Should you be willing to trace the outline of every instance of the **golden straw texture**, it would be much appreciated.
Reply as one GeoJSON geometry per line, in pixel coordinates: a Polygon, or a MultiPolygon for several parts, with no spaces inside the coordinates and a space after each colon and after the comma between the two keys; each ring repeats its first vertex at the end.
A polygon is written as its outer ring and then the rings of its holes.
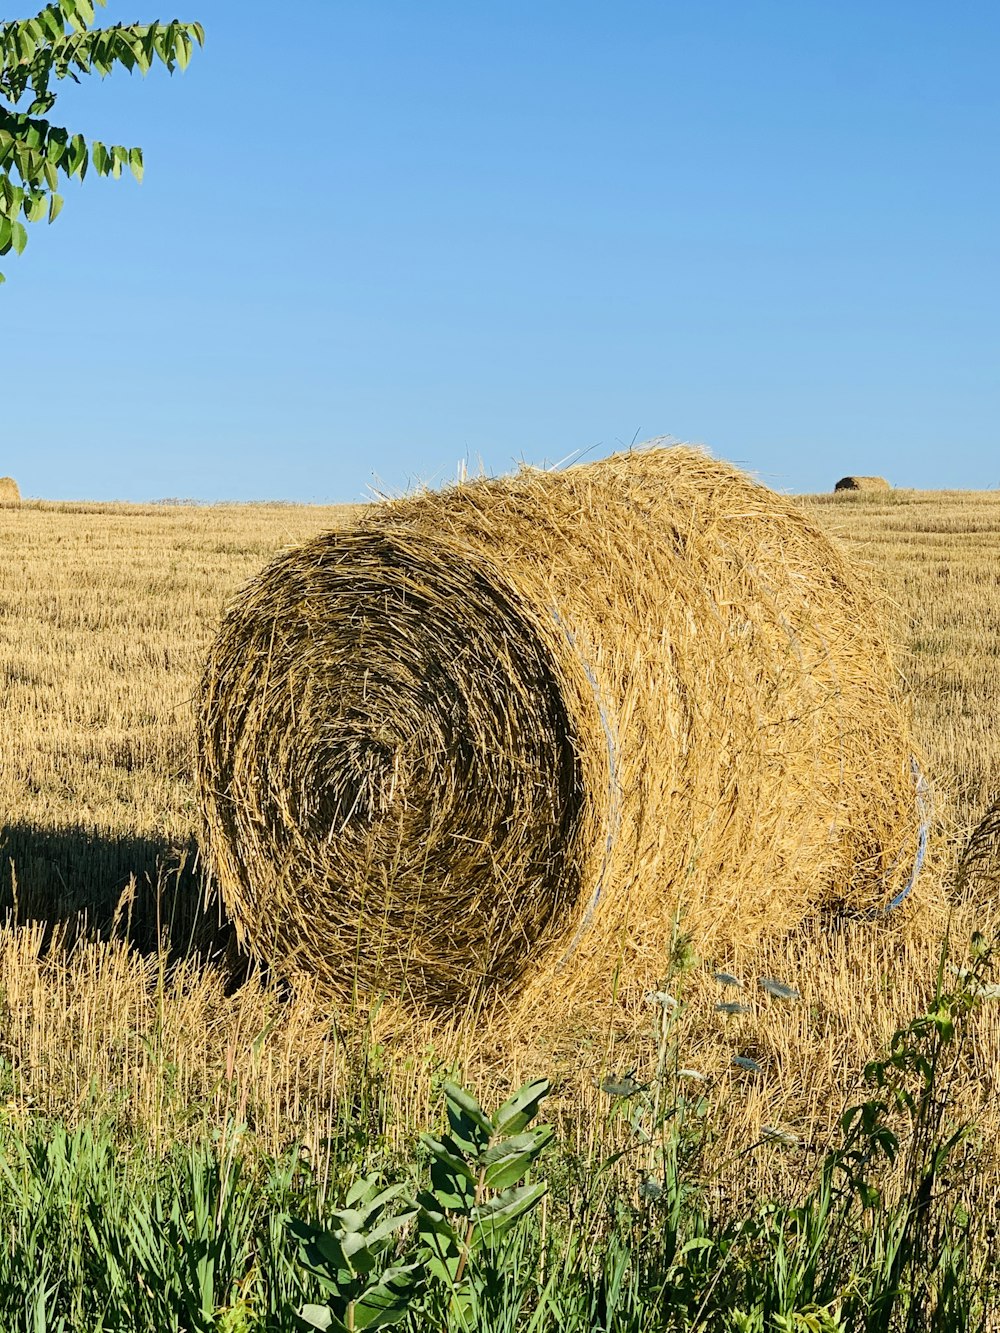
{"type": "Polygon", "coordinates": [[[11,476],[0,477],[0,506],[19,506],[21,501],[18,485],[11,476]]]}
{"type": "Polygon", "coordinates": [[[791,503],[695,449],[652,447],[559,472],[526,470],[370,508],[354,530],[324,535],[279,557],[243,591],[227,614],[210,655],[200,691],[198,778],[211,864],[238,928],[255,952],[287,975],[304,970],[339,992],[399,992],[434,1005],[453,1005],[486,984],[497,994],[574,992],[662,974],[677,919],[702,951],[788,929],[820,910],[882,911],[910,874],[917,836],[910,736],[875,597],[839,552],[791,503]]]}
{"type": "Polygon", "coordinates": [[[850,475],[840,479],[835,485],[834,491],[886,491],[892,489],[891,485],[886,479],[876,476],[860,476],[850,475]]]}

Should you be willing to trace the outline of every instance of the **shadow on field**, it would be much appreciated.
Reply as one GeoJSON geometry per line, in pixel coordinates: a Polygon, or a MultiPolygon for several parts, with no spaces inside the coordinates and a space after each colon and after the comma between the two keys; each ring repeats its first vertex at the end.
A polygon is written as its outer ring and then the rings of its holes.
{"type": "Polygon", "coordinates": [[[10,915],[19,925],[38,920],[60,930],[61,939],[70,944],[83,934],[127,939],[141,953],[155,953],[162,943],[173,956],[196,952],[224,966],[234,985],[245,975],[248,963],[237,948],[234,930],[215,891],[203,871],[194,839],[181,847],[153,838],[114,835],[82,826],[44,827],[22,823],[0,824],[0,920],[10,915]]]}

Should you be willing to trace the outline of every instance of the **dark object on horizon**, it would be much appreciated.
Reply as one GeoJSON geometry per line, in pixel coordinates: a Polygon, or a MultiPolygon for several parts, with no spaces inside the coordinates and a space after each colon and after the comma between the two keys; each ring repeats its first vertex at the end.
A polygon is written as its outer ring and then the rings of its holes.
{"type": "Polygon", "coordinates": [[[839,479],[834,488],[835,492],[844,491],[861,491],[874,492],[891,490],[893,486],[885,479],[878,476],[865,476],[849,475],[839,479]]]}

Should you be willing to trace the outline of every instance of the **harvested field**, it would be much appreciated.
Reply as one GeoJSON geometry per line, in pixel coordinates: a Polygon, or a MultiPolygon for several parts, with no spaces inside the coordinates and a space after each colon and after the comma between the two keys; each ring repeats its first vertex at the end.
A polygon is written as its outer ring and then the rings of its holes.
{"type": "MultiPolygon", "coordinates": [[[[203,885],[192,854],[200,823],[194,788],[193,698],[225,604],[275,554],[355,516],[349,512],[305,508],[60,506],[31,503],[0,513],[0,672],[4,699],[2,892],[18,919],[0,935],[0,994],[6,1015],[1,1047],[18,1104],[72,1120],[102,1109],[166,1140],[189,1133],[194,1103],[202,1122],[217,1123],[243,1098],[262,1145],[277,1150],[293,1136],[317,1145],[331,1133],[330,1108],[358,1059],[349,1017],[301,990],[293,995],[232,970],[223,960],[170,970],[170,956],[154,950],[158,934],[172,930],[175,952],[186,948],[203,885]],[[64,952],[43,949],[47,930],[29,920],[109,926],[117,904],[119,937],[129,932],[139,948],[107,940],[64,952]]],[[[927,1001],[937,972],[938,937],[892,918],[832,933],[816,928],[710,955],[683,975],[682,1059],[716,1079],[718,1154],[743,1150],[763,1123],[781,1122],[813,1138],[834,1124],[863,1064],[927,1001]],[[750,982],[744,1014],[721,1015],[711,969],[721,966],[750,982]],[[802,991],[802,1003],[770,1001],[754,982],[774,975],[802,991]],[[732,1054],[755,1056],[765,1073],[751,1078],[731,1069],[732,1054]]],[[[1000,495],[892,492],[857,505],[831,495],[799,501],[803,513],[843,539],[887,590],[906,680],[913,694],[917,739],[934,782],[937,856],[928,869],[929,883],[949,893],[958,850],[1000,790],[1000,731],[995,706],[1000,684],[1000,495]]],[[[437,1069],[458,1065],[483,1093],[544,1069],[559,1079],[558,1115],[584,1135],[602,1102],[594,1083],[607,1069],[644,1069],[657,1057],[649,1036],[649,1008],[639,996],[623,1000],[612,988],[584,1021],[568,1012],[555,1030],[522,1015],[518,1030],[502,1005],[446,1032],[386,1008],[366,1018],[365,1037],[381,1052],[383,1093],[396,1136],[426,1116],[437,1069]]],[[[981,1114],[988,1143],[996,1140],[1000,1026],[991,1008],[980,1016],[975,1054],[955,1088],[957,1109],[981,1114]]],[[[955,902],[950,927],[958,954],[973,929],[997,931],[1000,915],[994,896],[955,902]]],[[[777,1156],[747,1164],[748,1189],[764,1172],[788,1179],[797,1168],[793,1159],[777,1156]]]]}

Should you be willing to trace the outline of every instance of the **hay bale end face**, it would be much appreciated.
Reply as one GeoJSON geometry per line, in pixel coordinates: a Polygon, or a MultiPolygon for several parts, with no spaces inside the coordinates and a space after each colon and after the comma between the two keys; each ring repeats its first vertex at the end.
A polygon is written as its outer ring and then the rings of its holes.
{"type": "Polygon", "coordinates": [[[637,982],[663,975],[676,921],[702,952],[790,928],[826,907],[880,911],[906,881],[917,836],[910,738],[881,624],[878,599],[793,504],[693,448],[655,447],[554,473],[528,470],[370,508],[351,531],[331,532],[280,556],[243,591],[226,616],[207,663],[198,702],[198,778],[210,861],[234,919],[253,950],[284,974],[307,972],[337,993],[392,991],[438,1007],[454,1005],[485,986],[541,1005],[610,990],[613,974],[637,982]]]}
{"type": "Polygon", "coordinates": [[[20,505],[21,501],[20,491],[16,482],[11,476],[0,477],[0,506],[15,507],[20,505]]]}
{"type": "Polygon", "coordinates": [[[834,488],[835,492],[842,491],[859,491],[870,492],[887,491],[892,489],[891,485],[886,479],[876,476],[860,476],[850,475],[842,478],[836,483],[834,488]]]}

